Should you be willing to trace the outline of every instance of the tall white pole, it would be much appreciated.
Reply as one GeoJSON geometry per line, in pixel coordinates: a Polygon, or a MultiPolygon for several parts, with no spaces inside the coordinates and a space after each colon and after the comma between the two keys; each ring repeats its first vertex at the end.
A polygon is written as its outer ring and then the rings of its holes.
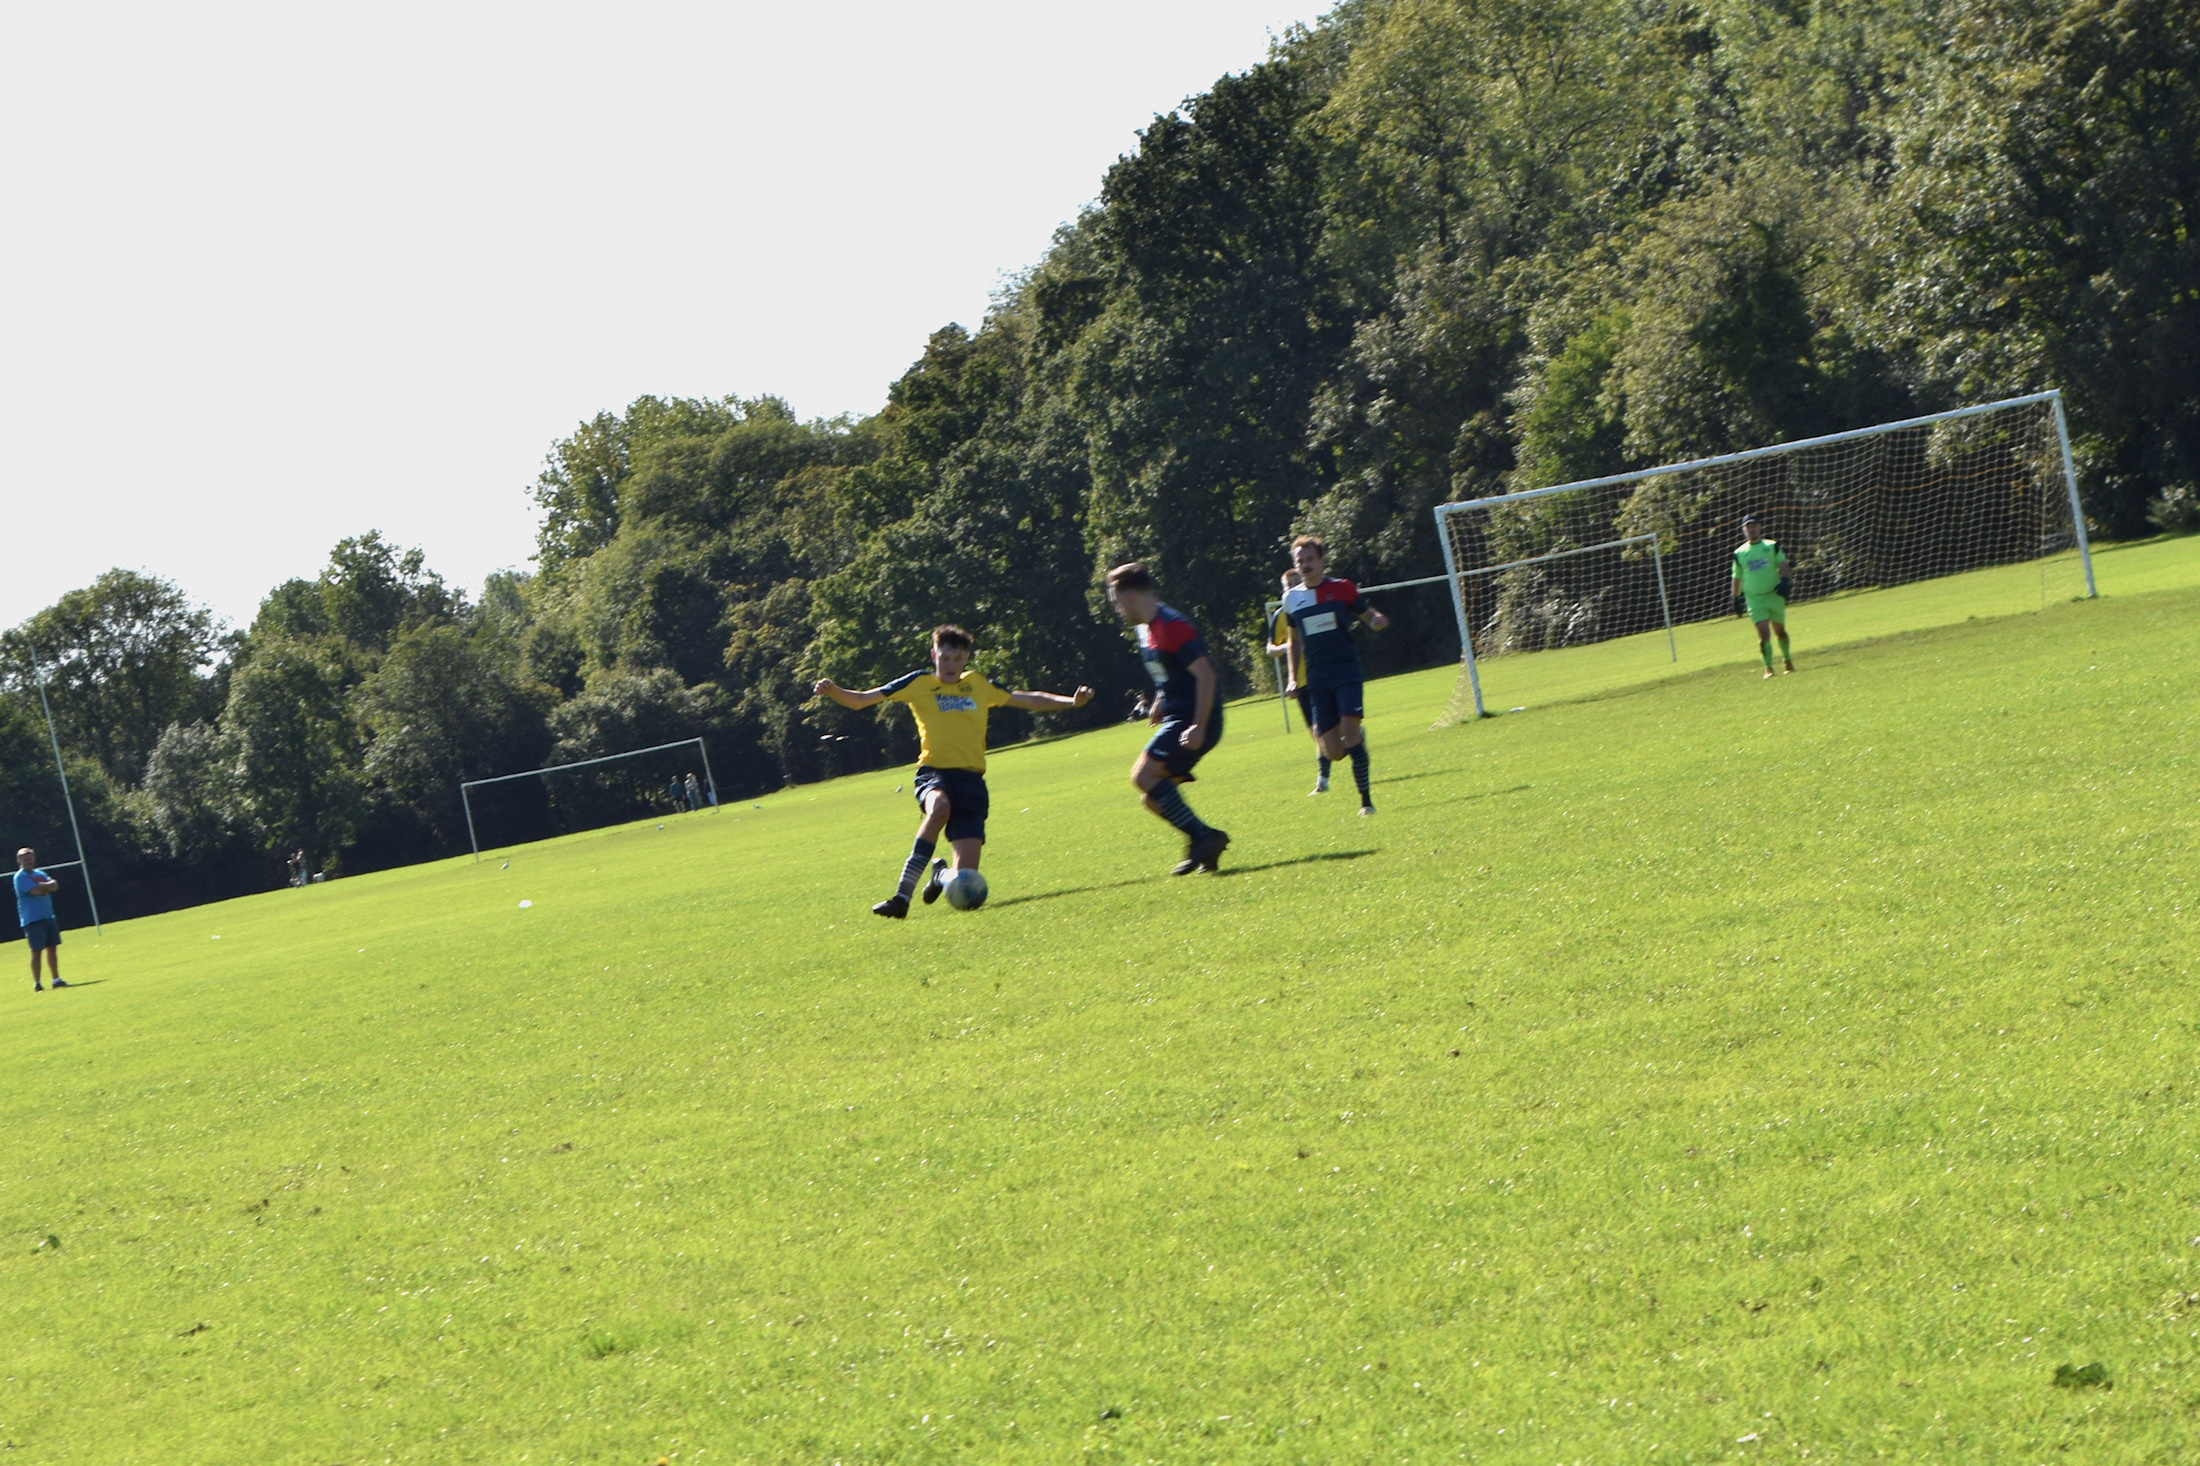
{"type": "Polygon", "coordinates": [[[2080,554],[2089,599],[2097,596],[2084,515],[2074,468],[2061,392],[2059,388],[2051,391],[2055,421],[2062,460],[2066,487],[2072,516],[2076,546],[2080,554]]]}
{"type": "Polygon", "coordinates": [[[30,659],[38,689],[43,712],[77,851],[77,865],[83,876],[96,934],[102,933],[96,900],[82,842],[80,829],[46,693],[42,670],[34,655],[30,659]]]}
{"type": "Polygon", "coordinates": [[[1434,512],[1455,610],[1458,633],[1461,639],[1463,665],[1469,680],[1476,718],[1486,717],[1465,602],[1463,585],[1459,578],[1457,565],[1445,513],[1446,505],[1435,506],[1434,512]]]}

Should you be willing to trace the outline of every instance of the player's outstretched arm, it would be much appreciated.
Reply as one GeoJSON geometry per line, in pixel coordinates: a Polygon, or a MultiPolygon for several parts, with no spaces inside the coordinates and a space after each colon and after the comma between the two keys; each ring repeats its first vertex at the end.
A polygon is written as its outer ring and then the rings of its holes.
{"type": "Polygon", "coordinates": [[[1369,605],[1359,618],[1373,629],[1380,630],[1387,628],[1389,624],[1389,618],[1379,610],[1369,605]]]}
{"type": "Polygon", "coordinates": [[[851,710],[862,710],[873,706],[884,700],[883,694],[875,690],[855,691],[844,689],[828,678],[819,680],[813,687],[813,693],[817,696],[827,698],[851,710]]]}
{"type": "Polygon", "coordinates": [[[1010,694],[1009,705],[1026,711],[1057,712],[1085,706],[1093,697],[1093,689],[1081,685],[1073,695],[1061,695],[1038,691],[1015,691],[1010,694]]]}

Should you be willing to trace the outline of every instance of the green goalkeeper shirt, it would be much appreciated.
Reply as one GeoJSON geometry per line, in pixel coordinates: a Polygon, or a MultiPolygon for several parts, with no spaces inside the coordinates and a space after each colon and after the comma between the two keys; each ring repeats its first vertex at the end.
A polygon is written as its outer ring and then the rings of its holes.
{"type": "Polygon", "coordinates": [[[1733,556],[1733,574],[1741,583],[1745,596],[1755,597],[1774,594],[1789,559],[1773,540],[1765,539],[1746,543],[1739,547],[1733,556]]]}

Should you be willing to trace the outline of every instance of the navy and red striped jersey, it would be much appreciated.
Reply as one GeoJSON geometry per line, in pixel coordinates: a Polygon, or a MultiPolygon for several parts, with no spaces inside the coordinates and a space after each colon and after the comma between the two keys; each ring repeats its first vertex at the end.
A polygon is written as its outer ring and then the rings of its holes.
{"type": "MultiPolygon", "coordinates": [[[[1196,719],[1198,686],[1189,666],[1209,653],[1199,631],[1188,619],[1166,605],[1160,605],[1153,619],[1138,628],[1140,656],[1155,684],[1164,719],[1196,719]]],[[[1220,712],[1218,690],[1215,714],[1220,712]]]]}
{"type": "Polygon", "coordinates": [[[1305,665],[1302,685],[1315,689],[1327,689],[1362,679],[1361,664],[1349,630],[1353,621],[1370,607],[1354,583],[1341,578],[1325,578],[1317,587],[1297,587],[1285,593],[1283,609],[1300,635],[1305,665]]]}

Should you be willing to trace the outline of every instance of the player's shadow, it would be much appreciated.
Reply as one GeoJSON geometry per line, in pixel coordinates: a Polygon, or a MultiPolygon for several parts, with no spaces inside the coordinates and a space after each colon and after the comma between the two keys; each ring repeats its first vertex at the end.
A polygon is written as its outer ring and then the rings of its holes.
{"type": "MultiPolygon", "coordinates": [[[[1214,874],[1223,877],[1261,872],[1297,865],[1320,862],[1353,860],[1378,853],[1372,849],[1321,852],[1249,866],[1226,866],[1214,874]]],[[[1160,876],[1147,876],[1129,880],[1018,896],[989,904],[996,909],[1022,904],[1143,885],[1172,877],[1160,876]]]]}
{"type": "Polygon", "coordinates": [[[1372,849],[1321,852],[1249,866],[1227,866],[1215,872],[1218,876],[1230,876],[1250,874],[1309,863],[1354,860],[1379,853],[1372,849]]]}
{"type": "Polygon", "coordinates": [[[1013,897],[1005,900],[989,903],[995,910],[1021,904],[1147,884],[1156,877],[1141,877],[1134,879],[1013,897]]]}
{"type": "MultiPolygon", "coordinates": [[[[1446,769],[1396,775],[1387,775],[1376,782],[1378,788],[1384,785],[1438,777],[1445,777],[1466,772],[1462,769],[1446,769]]],[[[1533,789],[1533,784],[1522,783],[1518,785],[1457,796],[1461,801],[1477,800],[1533,789]]]]}
{"type": "Polygon", "coordinates": [[[110,979],[96,979],[80,980],[70,979],[65,982],[63,990],[70,990],[105,984],[110,979]]]}

